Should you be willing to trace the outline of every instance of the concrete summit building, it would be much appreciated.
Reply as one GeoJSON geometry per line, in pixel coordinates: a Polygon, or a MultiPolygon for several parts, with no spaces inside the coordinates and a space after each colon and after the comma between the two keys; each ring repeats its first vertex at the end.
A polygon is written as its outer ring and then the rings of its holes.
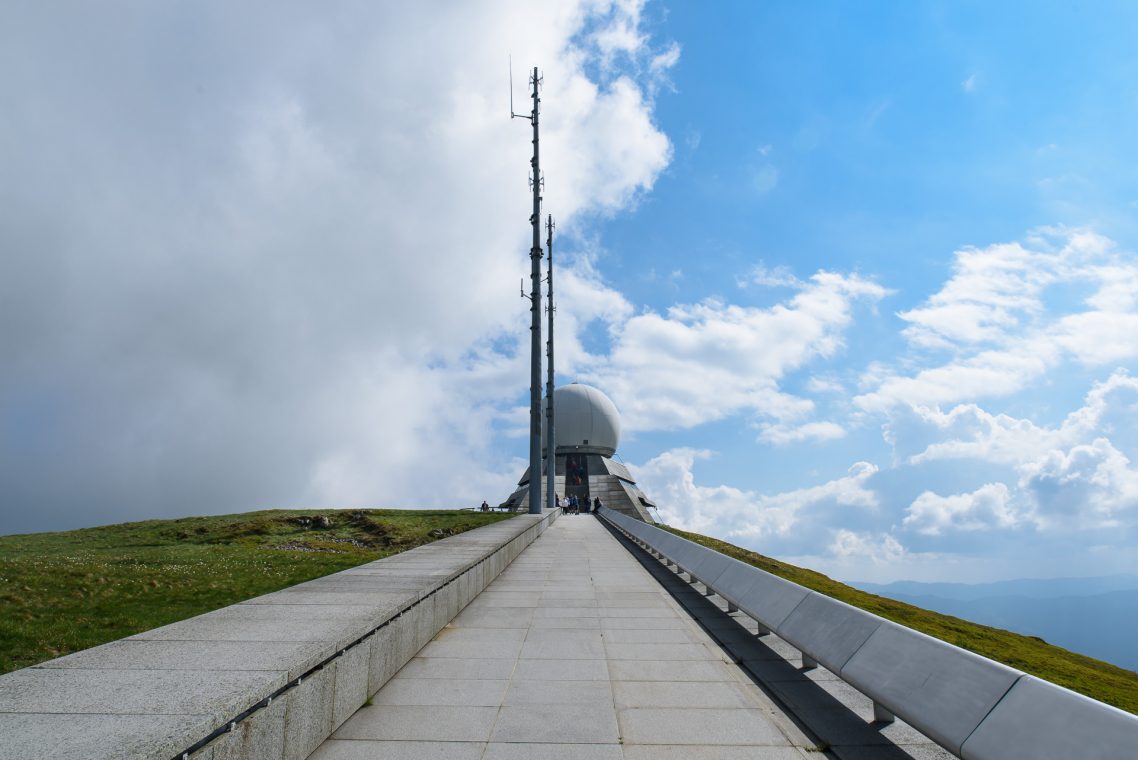
{"type": "MultiPolygon", "coordinates": [[[[555,489],[558,497],[576,495],[582,503],[599,497],[604,506],[648,523],[656,522],[648,510],[657,506],[640,491],[626,465],[613,459],[619,444],[621,426],[619,414],[613,402],[601,391],[591,386],[575,383],[554,389],[555,435],[555,489]]],[[[528,467],[514,492],[504,503],[514,509],[528,509],[530,474],[528,467]]],[[[543,403],[542,451],[548,452],[548,442],[543,403]]],[[[546,498],[546,483],[542,478],[542,504],[546,498]]],[[[541,472],[545,471],[544,456],[541,472]]]]}

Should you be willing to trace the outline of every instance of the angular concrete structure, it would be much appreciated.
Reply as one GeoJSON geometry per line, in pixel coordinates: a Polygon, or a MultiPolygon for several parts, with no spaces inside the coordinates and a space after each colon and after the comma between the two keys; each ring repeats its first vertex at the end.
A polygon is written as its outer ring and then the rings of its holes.
{"type": "MultiPolygon", "coordinates": [[[[575,383],[555,389],[554,401],[556,441],[555,454],[555,489],[558,496],[576,495],[582,503],[599,497],[604,506],[651,524],[657,522],[648,510],[656,506],[640,490],[626,466],[612,458],[618,448],[621,427],[619,415],[613,402],[599,390],[590,386],[575,383]]],[[[530,473],[528,467],[515,491],[504,503],[514,510],[528,510],[530,473]]],[[[547,485],[542,479],[542,503],[546,501],[547,485]]],[[[543,428],[543,450],[547,450],[547,431],[543,428]]],[[[545,472],[544,458],[541,472],[545,472]]]]}

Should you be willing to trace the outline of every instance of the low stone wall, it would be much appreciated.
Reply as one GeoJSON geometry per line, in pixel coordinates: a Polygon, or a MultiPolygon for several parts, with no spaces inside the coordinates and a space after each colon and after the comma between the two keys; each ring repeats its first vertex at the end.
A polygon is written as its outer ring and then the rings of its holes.
{"type": "Polygon", "coordinates": [[[244,758],[302,760],[348,718],[472,600],[557,517],[557,510],[539,515],[522,515],[380,560],[0,677],[0,759],[129,758],[216,760],[244,758]]]}

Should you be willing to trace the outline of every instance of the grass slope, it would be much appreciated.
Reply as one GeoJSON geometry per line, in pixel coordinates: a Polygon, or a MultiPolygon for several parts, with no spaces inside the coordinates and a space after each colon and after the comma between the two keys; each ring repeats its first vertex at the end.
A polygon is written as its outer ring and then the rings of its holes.
{"type": "Polygon", "coordinates": [[[302,511],[273,510],[234,515],[128,523],[73,531],[0,537],[0,673],[9,671],[140,632],[386,556],[512,516],[506,513],[481,513],[465,511],[363,510],[353,512],[332,510],[302,511]]]}
{"type": "Polygon", "coordinates": [[[677,535],[849,604],[924,633],[1138,715],[1138,673],[1048,644],[1044,640],[978,624],[858,590],[813,571],[787,564],[710,537],[661,526],[677,535]]]}

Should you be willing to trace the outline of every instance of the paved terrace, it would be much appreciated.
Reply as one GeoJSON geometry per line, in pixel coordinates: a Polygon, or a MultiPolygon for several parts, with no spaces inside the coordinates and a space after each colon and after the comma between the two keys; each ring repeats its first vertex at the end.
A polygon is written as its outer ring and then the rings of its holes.
{"type": "Polygon", "coordinates": [[[566,515],[544,533],[374,696],[373,704],[357,711],[311,756],[313,760],[353,760],[378,757],[489,760],[531,758],[597,760],[688,758],[799,760],[836,755],[817,751],[834,743],[839,758],[949,757],[901,722],[885,727],[866,724],[872,705],[821,669],[805,673],[788,659],[799,655],[771,636],[755,638],[753,621],[736,619],[590,516],[566,515]],[[760,687],[751,671],[763,673],[770,682],[760,687]],[[909,743],[910,754],[893,742],[909,743]],[[808,722],[789,711],[808,713],[808,722]]]}

